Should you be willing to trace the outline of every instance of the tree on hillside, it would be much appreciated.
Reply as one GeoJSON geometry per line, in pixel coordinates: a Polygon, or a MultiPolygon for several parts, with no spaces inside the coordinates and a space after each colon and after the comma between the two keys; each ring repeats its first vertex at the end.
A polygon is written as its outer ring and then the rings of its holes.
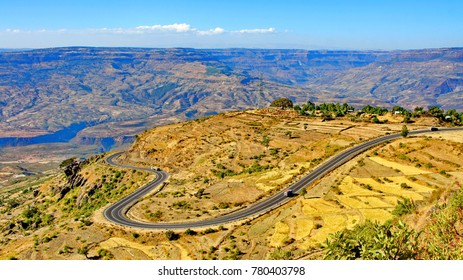
{"type": "Polygon", "coordinates": [[[303,105],[302,110],[305,111],[313,111],[317,108],[316,107],[315,103],[314,103],[310,101],[307,102],[307,103],[303,105]]]}
{"type": "Polygon", "coordinates": [[[402,126],[401,135],[403,137],[407,137],[409,133],[408,127],[405,125],[402,126]]]}
{"type": "Polygon", "coordinates": [[[381,115],[381,116],[387,113],[388,111],[388,109],[383,107],[375,107],[370,105],[366,105],[366,106],[362,108],[361,112],[367,113],[370,114],[374,114],[381,115]]]}
{"type": "Polygon", "coordinates": [[[392,112],[399,112],[403,114],[403,113],[408,112],[408,110],[404,108],[397,105],[392,108],[392,112]]]}
{"type": "Polygon", "coordinates": [[[444,113],[444,111],[440,108],[437,106],[430,106],[428,109],[428,113],[435,117],[440,118],[442,118],[444,113]]]}
{"type": "Polygon", "coordinates": [[[290,99],[286,98],[280,98],[275,100],[269,105],[272,107],[278,107],[282,109],[291,108],[293,107],[293,103],[290,99]]]}
{"type": "Polygon", "coordinates": [[[451,121],[454,122],[459,119],[459,113],[454,109],[449,109],[451,110],[447,110],[446,114],[445,112],[445,117],[450,116],[451,121]]]}
{"type": "Polygon", "coordinates": [[[415,107],[414,110],[415,113],[420,113],[424,112],[424,108],[422,107],[415,107]]]}
{"type": "Polygon", "coordinates": [[[416,116],[420,116],[424,114],[425,112],[426,114],[426,112],[423,107],[415,107],[414,111],[413,112],[416,116]]]}
{"type": "Polygon", "coordinates": [[[411,119],[411,115],[408,111],[404,113],[404,118],[402,122],[405,123],[409,123],[413,122],[411,119]]]}
{"type": "Polygon", "coordinates": [[[76,157],[71,157],[73,158],[69,158],[65,160],[60,163],[60,168],[64,169],[73,163],[76,159],[76,157]]]}

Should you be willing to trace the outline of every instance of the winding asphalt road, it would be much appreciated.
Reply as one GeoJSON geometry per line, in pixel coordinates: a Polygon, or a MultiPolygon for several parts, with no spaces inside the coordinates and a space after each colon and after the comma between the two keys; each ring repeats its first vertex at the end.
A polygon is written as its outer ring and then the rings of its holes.
{"type": "MultiPolygon", "coordinates": [[[[376,138],[348,149],[332,157],[301,179],[284,190],[278,193],[273,196],[258,202],[240,210],[218,217],[204,220],[176,223],[147,223],[129,219],[126,215],[129,209],[141,198],[163,183],[168,177],[167,173],[146,168],[118,164],[113,160],[124,152],[115,153],[105,159],[107,164],[119,167],[154,172],[157,176],[155,180],[138,189],[134,192],[108,207],[104,212],[104,216],[110,221],[117,224],[131,227],[147,229],[183,229],[221,225],[255,216],[279,207],[293,198],[284,195],[286,190],[291,190],[296,193],[345,163],[361,153],[379,144],[392,140],[397,139],[401,137],[400,133],[396,133],[376,138]]],[[[432,133],[429,129],[412,131],[408,135],[416,135],[426,133],[432,133]]],[[[438,131],[463,131],[463,128],[443,128],[438,131]]]]}

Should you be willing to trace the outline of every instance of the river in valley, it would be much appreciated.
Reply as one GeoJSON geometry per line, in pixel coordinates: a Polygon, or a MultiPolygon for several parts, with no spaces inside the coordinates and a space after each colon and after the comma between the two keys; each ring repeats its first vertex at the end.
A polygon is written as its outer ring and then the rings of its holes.
{"type": "Polygon", "coordinates": [[[0,137],[0,148],[15,146],[23,146],[36,144],[59,143],[64,143],[68,142],[77,135],[77,133],[86,128],[89,125],[86,123],[77,123],[69,126],[63,129],[50,134],[43,135],[32,137],[0,137]]]}

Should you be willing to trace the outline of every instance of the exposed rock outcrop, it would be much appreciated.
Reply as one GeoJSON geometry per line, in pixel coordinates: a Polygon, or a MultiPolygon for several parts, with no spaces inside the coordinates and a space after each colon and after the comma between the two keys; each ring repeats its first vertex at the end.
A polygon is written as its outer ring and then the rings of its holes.
{"type": "Polygon", "coordinates": [[[62,167],[65,175],[67,179],[67,183],[63,186],[54,187],[52,191],[54,195],[59,195],[59,201],[71,190],[77,187],[81,187],[85,184],[86,180],[80,173],[81,168],[89,162],[88,160],[84,160],[72,159],[66,164],[62,167]]]}

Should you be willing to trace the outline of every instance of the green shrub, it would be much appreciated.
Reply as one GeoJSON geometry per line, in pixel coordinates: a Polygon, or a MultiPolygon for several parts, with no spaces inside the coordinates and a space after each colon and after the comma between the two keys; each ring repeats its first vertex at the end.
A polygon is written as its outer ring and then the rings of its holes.
{"type": "Polygon", "coordinates": [[[409,187],[408,184],[404,183],[401,183],[400,186],[401,188],[406,189],[411,189],[410,185],[409,187]]]}
{"type": "Polygon", "coordinates": [[[33,206],[31,207],[29,206],[21,213],[19,223],[23,229],[27,230],[34,229],[51,224],[51,223],[54,219],[54,217],[50,214],[45,214],[41,213],[37,207],[33,206]]]}
{"type": "Polygon", "coordinates": [[[226,209],[229,208],[229,203],[225,202],[220,202],[218,208],[222,209],[226,209]]]}
{"type": "Polygon", "coordinates": [[[185,232],[186,235],[188,235],[192,236],[197,234],[197,232],[193,230],[189,229],[188,228],[185,232]]]}
{"type": "Polygon", "coordinates": [[[413,259],[417,256],[418,246],[418,235],[406,225],[400,221],[396,224],[388,223],[382,225],[376,222],[367,221],[364,224],[358,225],[351,230],[345,229],[336,233],[329,238],[323,245],[325,249],[325,259],[348,260],[358,259],[369,260],[388,260],[413,259]]]}
{"type": "Polygon", "coordinates": [[[291,260],[293,257],[293,253],[290,251],[283,250],[281,247],[277,247],[277,248],[273,250],[270,254],[269,259],[272,260],[291,260]]]}
{"type": "Polygon", "coordinates": [[[65,246],[57,253],[60,254],[67,254],[71,253],[73,248],[67,245],[63,245],[65,246]]]}
{"type": "Polygon", "coordinates": [[[87,253],[88,255],[89,249],[87,246],[84,246],[78,249],[78,254],[82,254],[83,255],[87,258],[88,258],[87,253]]]}
{"type": "Polygon", "coordinates": [[[461,236],[462,232],[461,224],[463,220],[463,191],[460,187],[459,191],[451,195],[449,203],[435,206],[428,225],[423,231],[421,235],[422,250],[421,255],[422,259],[441,260],[461,260],[463,257],[463,253],[461,249],[463,246],[463,240],[461,236]]]}
{"type": "Polygon", "coordinates": [[[175,202],[171,205],[175,208],[178,209],[186,209],[190,208],[190,206],[188,202],[184,201],[177,201],[179,202],[175,202]]]}
{"type": "Polygon", "coordinates": [[[261,165],[256,161],[255,161],[252,166],[251,166],[244,171],[246,173],[251,174],[264,171],[272,168],[272,166],[270,165],[261,165]]]}
{"type": "Polygon", "coordinates": [[[406,125],[404,125],[402,126],[401,135],[403,137],[407,137],[409,133],[409,131],[406,125]]]}
{"type": "Polygon", "coordinates": [[[217,232],[217,230],[210,228],[206,228],[208,229],[204,230],[203,234],[204,232],[204,234],[208,234],[217,232]]]}
{"type": "Polygon", "coordinates": [[[158,210],[156,212],[152,213],[149,214],[149,217],[156,219],[160,219],[162,217],[163,213],[162,211],[158,210]]]}
{"type": "Polygon", "coordinates": [[[416,210],[416,206],[412,200],[408,198],[402,198],[400,201],[399,199],[395,208],[392,212],[392,214],[399,217],[404,215],[412,213],[416,210]]]}
{"type": "Polygon", "coordinates": [[[99,249],[98,251],[98,255],[100,259],[107,260],[113,259],[114,258],[113,254],[109,251],[105,249],[99,249]]]}
{"type": "Polygon", "coordinates": [[[166,232],[166,238],[170,241],[177,240],[180,236],[173,231],[171,230],[170,230],[166,232]]]}
{"type": "Polygon", "coordinates": [[[270,146],[269,145],[270,139],[268,136],[264,135],[261,143],[266,147],[270,146]]]}
{"type": "Polygon", "coordinates": [[[275,148],[271,148],[273,149],[270,149],[270,155],[272,156],[276,156],[278,154],[279,150],[275,148]]]}

